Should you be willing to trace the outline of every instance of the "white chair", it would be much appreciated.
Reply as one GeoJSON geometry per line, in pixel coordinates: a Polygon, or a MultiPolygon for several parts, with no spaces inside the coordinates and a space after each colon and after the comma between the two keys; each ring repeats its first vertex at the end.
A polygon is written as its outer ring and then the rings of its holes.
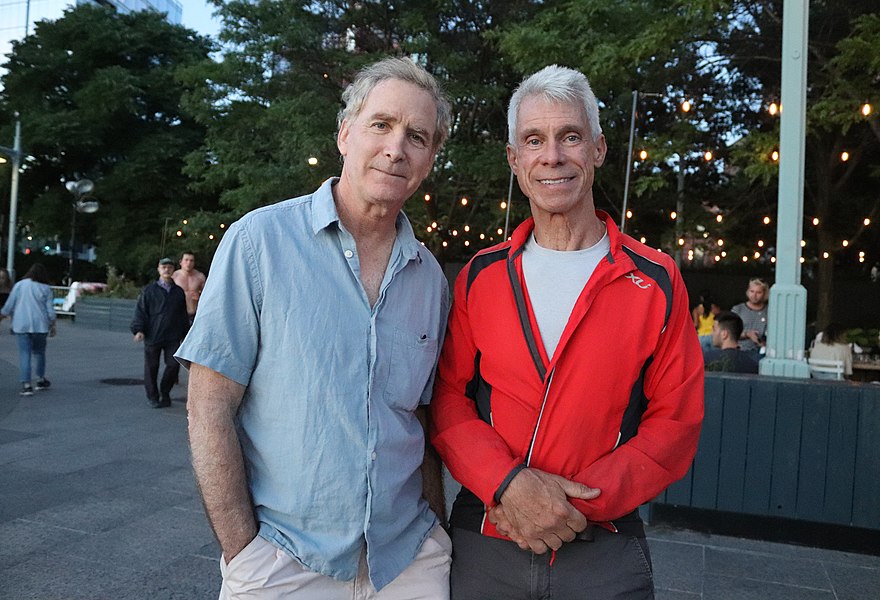
{"type": "Polygon", "coordinates": [[[844,380],[844,363],[840,360],[836,360],[813,358],[809,358],[808,361],[811,374],[812,377],[817,379],[844,380]]]}

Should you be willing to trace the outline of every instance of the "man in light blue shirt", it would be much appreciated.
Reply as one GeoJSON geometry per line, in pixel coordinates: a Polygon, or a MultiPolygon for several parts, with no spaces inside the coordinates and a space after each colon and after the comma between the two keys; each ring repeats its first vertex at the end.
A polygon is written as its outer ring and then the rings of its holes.
{"type": "Polygon", "coordinates": [[[378,598],[447,598],[451,543],[437,520],[445,515],[437,460],[424,441],[425,414],[448,310],[448,286],[438,263],[416,239],[401,208],[428,174],[449,127],[450,107],[431,75],[407,59],[386,59],[364,69],[344,93],[337,144],[344,161],[340,177],[328,180],[314,193],[253,211],[229,228],[215,255],[194,325],[176,356],[191,368],[188,407],[193,464],[207,513],[222,548],[223,598],[378,598]]]}

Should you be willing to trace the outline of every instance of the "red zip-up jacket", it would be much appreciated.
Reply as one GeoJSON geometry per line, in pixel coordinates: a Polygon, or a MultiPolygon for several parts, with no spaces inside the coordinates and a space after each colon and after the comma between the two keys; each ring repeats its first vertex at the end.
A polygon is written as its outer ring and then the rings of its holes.
{"type": "Polygon", "coordinates": [[[484,515],[496,502],[496,494],[520,465],[527,465],[602,490],[595,500],[570,500],[593,523],[604,523],[625,516],[686,474],[695,453],[703,414],[703,362],[682,278],[670,257],[620,233],[606,212],[596,211],[607,227],[611,252],[601,260],[577,300],[551,361],[543,347],[523,274],[522,251],[535,223],[530,218],[515,230],[510,241],[479,252],[459,274],[432,402],[432,441],[454,478],[464,486],[452,512],[452,525],[503,538],[484,515]]]}

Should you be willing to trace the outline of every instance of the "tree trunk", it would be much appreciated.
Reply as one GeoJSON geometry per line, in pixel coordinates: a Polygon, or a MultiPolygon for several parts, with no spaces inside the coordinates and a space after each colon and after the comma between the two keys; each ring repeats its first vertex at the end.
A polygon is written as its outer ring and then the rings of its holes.
{"type": "Polygon", "coordinates": [[[818,270],[817,285],[818,289],[817,300],[817,316],[816,321],[817,331],[824,329],[832,319],[833,295],[835,248],[831,234],[821,228],[818,234],[819,245],[818,252],[818,270]],[[829,252],[829,259],[823,259],[823,252],[829,252]]]}

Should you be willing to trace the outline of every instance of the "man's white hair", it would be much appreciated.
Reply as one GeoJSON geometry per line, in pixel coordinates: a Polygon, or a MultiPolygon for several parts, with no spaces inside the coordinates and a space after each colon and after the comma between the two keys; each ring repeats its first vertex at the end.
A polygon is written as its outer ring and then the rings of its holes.
{"type": "Polygon", "coordinates": [[[515,91],[510,102],[507,115],[508,123],[508,141],[510,145],[516,145],[516,130],[519,107],[524,98],[538,96],[548,101],[579,103],[584,107],[592,136],[595,141],[603,133],[599,123],[598,102],[587,79],[581,72],[554,64],[546,67],[526,78],[515,91]]]}

